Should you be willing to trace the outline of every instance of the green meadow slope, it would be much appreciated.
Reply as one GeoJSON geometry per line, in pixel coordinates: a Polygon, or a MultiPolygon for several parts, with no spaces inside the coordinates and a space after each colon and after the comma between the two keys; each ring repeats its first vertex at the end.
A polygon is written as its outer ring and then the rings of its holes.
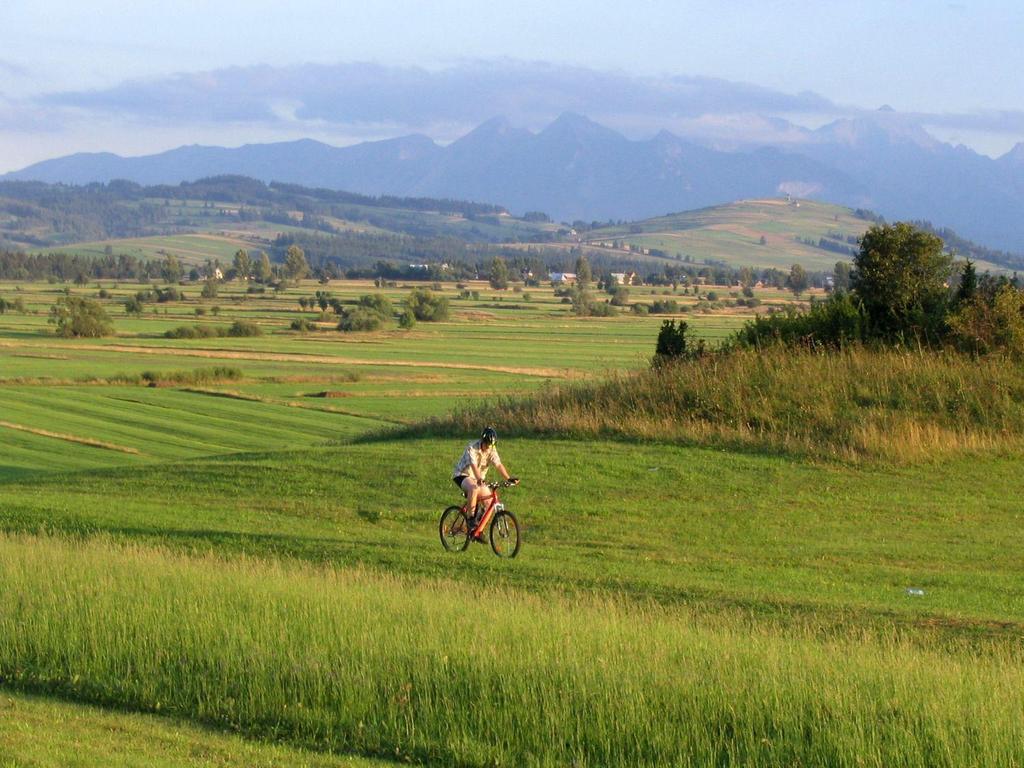
{"type": "MultiPolygon", "coordinates": [[[[965,383],[973,363],[929,358],[918,379],[950,385],[935,435],[949,450],[894,451],[816,452],[773,438],[803,419],[841,445],[864,411],[921,425],[937,407],[928,387],[897,388],[892,359],[804,357],[790,363],[748,360],[688,377],[669,393],[649,375],[633,388],[629,372],[646,367],[662,317],[577,318],[548,288],[462,297],[449,287],[451,320],[367,333],[339,334],[332,319],[298,307],[314,283],[258,296],[227,285],[215,300],[191,295],[126,317],[120,304],[140,286],[103,285],[118,336],[104,339],[57,339],[44,314],[63,286],[0,284],[0,296],[22,298],[27,310],[0,317],[0,659],[0,764],[148,764],[361,765],[346,756],[457,766],[670,765],[1004,766],[1023,763],[1024,559],[1013,545],[1022,519],[1016,491],[1024,462],[1010,435],[971,440],[972,430],[1019,431],[1020,367],[999,368],[987,400],[965,383]],[[503,497],[523,525],[524,547],[515,561],[501,561],[482,545],[452,556],[438,542],[437,516],[458,497],[449,470],[482,418],[442,417],[499,401],[516,404],[494,412],[504,460],[524,482],[503,497]],[[695,428],[660,431],[650,425],[678,421],[687,403],[728,432],[747,399],[781,385],[793,406],[738,441],[695,428]],[[262,337],[170,339],[163,332],[187,323],[227,325],[238,318],[256,322],[262,337]],[[799,407],[820,380],[829,397],[799,407]],[[297,317],[321,329],[303,334],[287,330],[297,317]]],[[[676,294],[696,332],[714,342],[752,315],[745,307],[696,313],[696,298],[676,294]]],[[[346,302],[372,290],[368,283],[343,282],[328,287],[346,302]]],[[[907,431],[882,432],[874,439],[906,442],[907,431]]],[[[387,290],[397,303],[409,290],[387,290]]]]}
{"type": "MultiPolygon", "coordinates": [[[[860,237],[872,223],[845,207],[812,201],[771,198],[737,202],[649,219],[622,226],[590,230],[585,237],[587,243],[612,253],[663,252],[671,259],[688,259],[699,266],[707,262],[743,267],[789,269],[794,262],[810,270],[831,271],[837,260],[852,261],[852,254],[818,247],[823,238],[841,249],[856,250],[857,244],[848,240],[860,237]]],[[[979,260],[979,270],[1002,271],[1002,267],[979,260]]]]}

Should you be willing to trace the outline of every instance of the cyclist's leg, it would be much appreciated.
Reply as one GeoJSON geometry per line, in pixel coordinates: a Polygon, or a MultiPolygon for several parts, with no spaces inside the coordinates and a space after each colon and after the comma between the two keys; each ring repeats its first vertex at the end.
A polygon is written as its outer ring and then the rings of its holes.
{"type": "Polygon", "coordinates": [[[475,513],[476,505],[478,501],[480,490],[474,478],[469,475],[463,479],[461,486],[462,491],[467,500],[466,510],[467,518],[472,518],[475,513]]]}
{"type": "Polygon", "coordinates": [[[494,509],[489,507],[492,499],[493,493],[486,485],[482,486],[478,495],[479,502],[486,510],[472,532],[473,537],[483,536],[482,534],[493,515],[494,509]]]}

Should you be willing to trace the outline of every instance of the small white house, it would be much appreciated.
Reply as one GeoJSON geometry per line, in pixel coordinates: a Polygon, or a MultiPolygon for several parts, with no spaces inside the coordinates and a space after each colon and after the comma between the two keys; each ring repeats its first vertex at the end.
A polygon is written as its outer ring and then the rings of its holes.
{"type": "Polygon", "coordinates": [[[554,272],[550,273],[550,282],[557,284],[564,284],[575,283],[577,279],[576,273],[560,272],[554,272]]]}

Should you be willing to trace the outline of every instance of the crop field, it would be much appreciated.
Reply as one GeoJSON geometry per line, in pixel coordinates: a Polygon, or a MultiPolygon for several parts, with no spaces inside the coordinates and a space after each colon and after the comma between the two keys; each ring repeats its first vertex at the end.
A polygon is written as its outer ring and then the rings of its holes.
{"type": "MultiPolygon", "coordinates": [[[[335,314],[299,306],[319,289],[346,303],[382,291],[400,308],[413,286],[340,281],[253,292],[230,282],[204,300],[197,285],[182,286],[185,296],[126,315],[123,302],[147,286],[107,282],[82,286],[0,283],[0,296],[25,308],[0,314],[0,710],[0,765],[347,765],[560,766],[1024,766],[1024,558],[1019,547],[1021,454],[1004,442],[912,461],[830,459],[752,443],[732,448],[700,439],[633,435],[599,428],[584,438],[542,431],[514,437],[498,417],[501,457],[523,484],[502,494],[523,525],[524,547],[515,561],[498,559],[483,545],[452,556],[438,542],[437,516],[459,498],[449,472],[472,434],[416,431],[423,421],[511,397],[555,402],[556,391],[648,367],[662,316],[577,317],[549,286],[496,292],[483,283],[440,288],[451,308],[449,320],[364,332],[340,332],[335,314]],[[58,338],[47,312],[65,290],[100,301],[112,318],[115,336],[94,339],[58,338]],[[227,327],[239,319],[257,324],[261,336],[168,339],[164,332],[186,325],[227,327]],[[316,330],[289,329],[301,317],[316,330]]],[[[675,298],[681,318],[711,344],[725,338],[756,311],[661,288],[633,288],[630,302],[675,298]]],[[[765,290],[760,308],[794,301],[790,295],[765,290]]],[[[814,377],[811,357],[795,377],[814,377]]],[[[732,288],[704,286],[728,299],[732,288]]]]}

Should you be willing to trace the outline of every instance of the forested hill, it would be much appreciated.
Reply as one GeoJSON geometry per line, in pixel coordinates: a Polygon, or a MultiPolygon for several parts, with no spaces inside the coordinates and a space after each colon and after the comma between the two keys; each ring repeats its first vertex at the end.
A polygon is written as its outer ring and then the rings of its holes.
{"type": "Polygon", "coordinates": [[[538,213],[517,220],[499,205],[447,199],[373,196],[273,182],[269,184],[242,176],[220,176],[174,185],[144,186],[123,180],[79,186],[14,181],[0,182],[0,243],[10,248],[50,247],[96,240],[174,234],[214,225],[230,217],[242,221],[264,221],[284,225],[297,224],[328,232],[346,226],[341,222],[356,222],[383,230],[418,236],[456,236],[469,242],[524,241],[549,238],[547,217],[538,213]]]}

